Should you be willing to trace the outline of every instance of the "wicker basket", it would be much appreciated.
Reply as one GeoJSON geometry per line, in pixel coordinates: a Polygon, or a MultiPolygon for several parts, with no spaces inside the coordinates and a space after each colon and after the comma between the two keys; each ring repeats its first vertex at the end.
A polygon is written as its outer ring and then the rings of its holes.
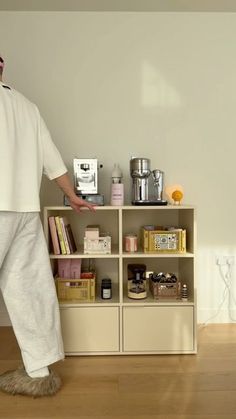
{"type": "Polygon", "coordinates": [[[70,301],[91,302],[95,302],[95,275],[93,278],[71,279],[57,277],[56,282],[58,298],[61,301],[70,301]]]}
{"type": "Polygon", "coordinates": [[[175,283],[167,283],[169,282],[164,283],[160,283],[154,282],[151,280],[149,280],[149,285],[150,291],[154,298],[155,299],[178,299],[180,298],[181,288],[181,284],[179,280],[175,283]]]}

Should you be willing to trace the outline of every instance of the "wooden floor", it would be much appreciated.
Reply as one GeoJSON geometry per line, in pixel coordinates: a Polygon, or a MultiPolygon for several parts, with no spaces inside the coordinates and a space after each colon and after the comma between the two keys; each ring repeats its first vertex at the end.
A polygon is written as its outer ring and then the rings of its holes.
{"type": "MultiPolygon", "coordinates": [[[[33,418],[47,419],[146,419],[236,419],[236,325],[210,325],[200,328],[198,334],[198,355],[119,356],[83,357],[68,357],[65,361],[54,365],[54,369],[61,375],[64,384],[62,390],[55,396],[51,398],[33,399],[22,396],[11,396],[0,392],[0,419],[10,418],[23,419],[33,418]]],[[[14,337],[11,328],[0,328],[0,374],[8,369],[15,369],[19,364],[20,354],[14,337]]]]}

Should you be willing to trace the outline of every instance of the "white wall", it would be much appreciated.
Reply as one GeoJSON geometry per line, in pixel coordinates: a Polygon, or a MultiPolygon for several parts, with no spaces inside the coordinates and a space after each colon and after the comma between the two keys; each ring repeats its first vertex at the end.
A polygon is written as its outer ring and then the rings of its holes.
{"type": "MultiPolygon", "coordinates": [[[[127,202],[130,196],[129,159],[132,154],[151,158],[152,167],[164,170],[166,184],[181,183],[185,191],[184,203],[197,205],[198,221],[198,248],[197,269],[198,291],[198,321],[202,322],[215,314],[223,297],[224,283],[215,262],[216,255],[236,255],[234,212],[236,200],[235,189],[236,84],[236,58],[235,54],[236,34],[236,15],[224,13],[194,13],[44,12],[0,12],[0,28],[1,52],[6,58],[5,80],[38,104],[55,141],[71,171],[72,157],[97,157],[104,167],[100,172],[100,192],[109,198],[110,177],[113,164],[118,161],[124,173],[127,202]]],[[[60,203],[62,198],[54,184],[44,180],[42,191],[42,205],[60,203]]],[[[213,321],[230,321],[226,297],[220,313],[213,321]]],[[[236,319],[235,304],[232,305],[236,319]]],[[[234,268],[232,274],[235,282],[234,268]]]]}

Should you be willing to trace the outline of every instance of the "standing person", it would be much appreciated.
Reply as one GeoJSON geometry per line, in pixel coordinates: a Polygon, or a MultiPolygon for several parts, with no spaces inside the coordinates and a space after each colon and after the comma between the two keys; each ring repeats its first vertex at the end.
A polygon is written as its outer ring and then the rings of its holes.
{"type": "Polygon", "coordinates": [[[40,209],[39,195],[41,180],[43,172],[51,180],[55,180],[58,185],[69,199],[72,208],[77,211],[84,207],[94,210],[93,206],[76,196],[62,159],[50,136],[49,132],[36,106],[21,94],[1,81],[5,61],[0,56],[0,189],[1,193],[0,202],[0,287],[21,352],[24,366],[14,371],[9,371],[0,375],[0,389],[11,394],[23,394],[35,397],[55,394],[61,386],[61,379],[47,366],[64,358],[58,303],[46,244],[39,215],[40,209]]]}

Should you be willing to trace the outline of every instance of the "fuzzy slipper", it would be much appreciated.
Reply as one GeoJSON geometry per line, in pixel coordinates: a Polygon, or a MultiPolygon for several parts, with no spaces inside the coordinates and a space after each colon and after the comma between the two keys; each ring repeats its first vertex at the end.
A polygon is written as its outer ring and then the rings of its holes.
{"type": "Polygon", "coordinates": [[[59,376],[54,372],[50,370],[50,375],[40,378],[31,378],[22,367],[18,369],[13,371],[8,371],[0,375],[0,390],[13,395],[19,394],[34,397],[51,396],[57,393],[61,386],[61,380],[59,376]]]}

